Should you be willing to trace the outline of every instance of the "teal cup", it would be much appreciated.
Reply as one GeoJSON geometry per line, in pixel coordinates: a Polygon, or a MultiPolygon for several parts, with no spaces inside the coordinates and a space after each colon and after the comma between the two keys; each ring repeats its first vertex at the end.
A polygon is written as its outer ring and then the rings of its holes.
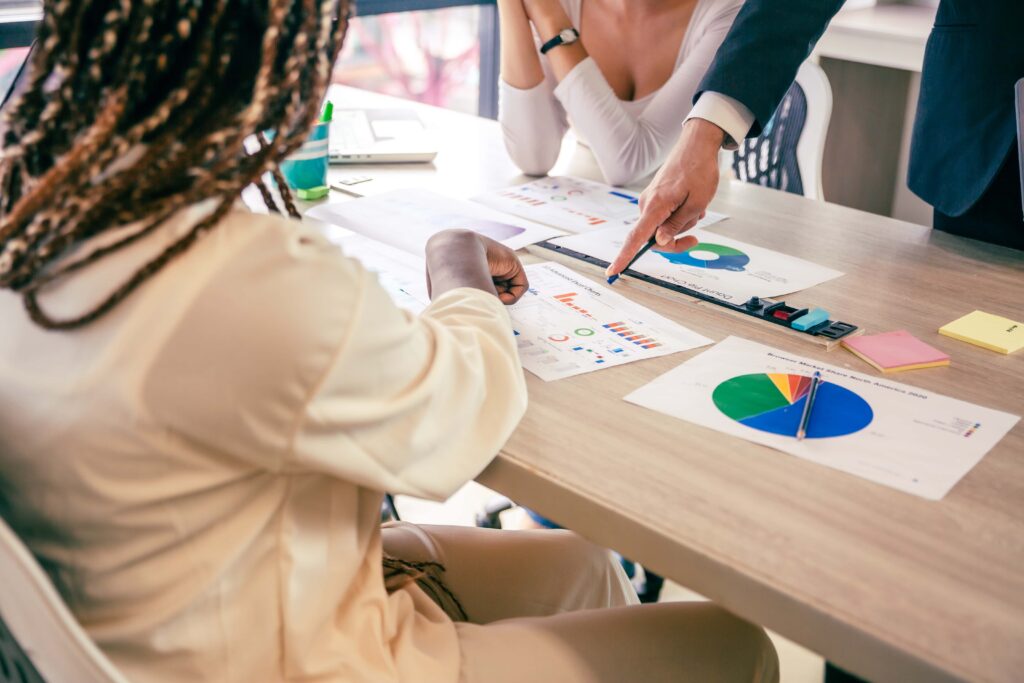
{"type": "Polygon", "coordinates": [[[302,146],[281,163],[280,168],[285,180],[291,189],[295,191],[299,198],[305,200],[320,199],[328,194],[327,176],[329,161],[329,137],[330,121],[317,123],[312,129],[307,139],[302,146]]]}

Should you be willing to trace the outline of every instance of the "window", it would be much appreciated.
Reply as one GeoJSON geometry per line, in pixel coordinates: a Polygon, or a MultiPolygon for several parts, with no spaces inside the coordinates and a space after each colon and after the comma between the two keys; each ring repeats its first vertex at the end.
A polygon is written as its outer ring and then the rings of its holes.
{"type": "Polygon", "coordinates": [[[498,41],[497,9],[494,0],[361,0],[357,4],[359,18],[354,21],[334,81],[388,93],[493,118],[497,117],[498,41]]]}
{"type": "Polygon", "coordinates": [[[30,45],[35,33],[35,26],[42,13],[42,3],[36,0],[0,0],[0,49],[15,47],[22,47],[30,45]]]}
{"type": "MultiPolygon", "coordinates": [[[[494,0],[361,0],[355,4],[359,15],[352,23],[345,47],[334,76],[334,81],[494,118],[497,113],[498,43],[497,14],[494,0]]],[[[0,0],[0,49],[29,46],[43,5],[37,0],[0,0]]],[[[7,55],[0,52],[0,80],[4,74],[7,55]]]]}
{"type": "Polygon", "coordinates": [[[355,18],[350,25],[343,50],[333,77],[335,82],[474,114],[478,112],[480,73],[480,26],[481,12],[479,7],[453,7],[428,11],[414,11],[355,18]]]}

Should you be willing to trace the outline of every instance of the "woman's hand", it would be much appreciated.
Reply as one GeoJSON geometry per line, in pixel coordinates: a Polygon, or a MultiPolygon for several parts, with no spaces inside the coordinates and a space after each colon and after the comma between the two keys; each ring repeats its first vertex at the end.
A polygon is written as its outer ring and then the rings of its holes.
{"type": "Polygon", "coordinates": [[[499,242],[469,230],[451,229],[434,235],[428,242],[426,249],[428,291],[432,299],[448,290],[463,287],[472,287],[493,293],[508,306],[519,300],[529,287],[523,265],[513,251],[499,242]]]}
{"type": "Polygon", "coordinates": [[[476,235],[483,243],[485,248],[487,261],[493,283],[501,301],[507,305],[515,304],[528,289],[529,284],[523,265],[512,249],[486,236],[476,235]]]}

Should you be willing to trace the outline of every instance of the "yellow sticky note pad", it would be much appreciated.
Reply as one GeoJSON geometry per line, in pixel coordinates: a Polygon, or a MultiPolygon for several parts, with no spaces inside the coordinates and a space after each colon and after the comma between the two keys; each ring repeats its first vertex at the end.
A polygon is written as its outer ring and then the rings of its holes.
{"type": "Polygon", "coordinates": [[[1024,347],[1024,323],[1016,322],[1012,320],[980,311],[975,311],[940,328],[940,334],[1005,354],[1012,353],[1024,347]]]}

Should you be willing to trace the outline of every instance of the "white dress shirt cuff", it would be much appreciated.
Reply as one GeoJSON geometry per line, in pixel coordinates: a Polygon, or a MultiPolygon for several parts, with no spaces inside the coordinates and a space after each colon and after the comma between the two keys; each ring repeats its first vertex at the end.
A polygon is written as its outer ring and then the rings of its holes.
{"type": "Polygon", "coordinates": [[[713,123],[723,129],[727,136],[722,148],[729,150],[734,150],[738,148],[738,142],[744,139],[754,123],[755,116],[744,104],[729,96],[711,91],[705,91],[697,100],[686,119],[699,118],[713,123]]]}

